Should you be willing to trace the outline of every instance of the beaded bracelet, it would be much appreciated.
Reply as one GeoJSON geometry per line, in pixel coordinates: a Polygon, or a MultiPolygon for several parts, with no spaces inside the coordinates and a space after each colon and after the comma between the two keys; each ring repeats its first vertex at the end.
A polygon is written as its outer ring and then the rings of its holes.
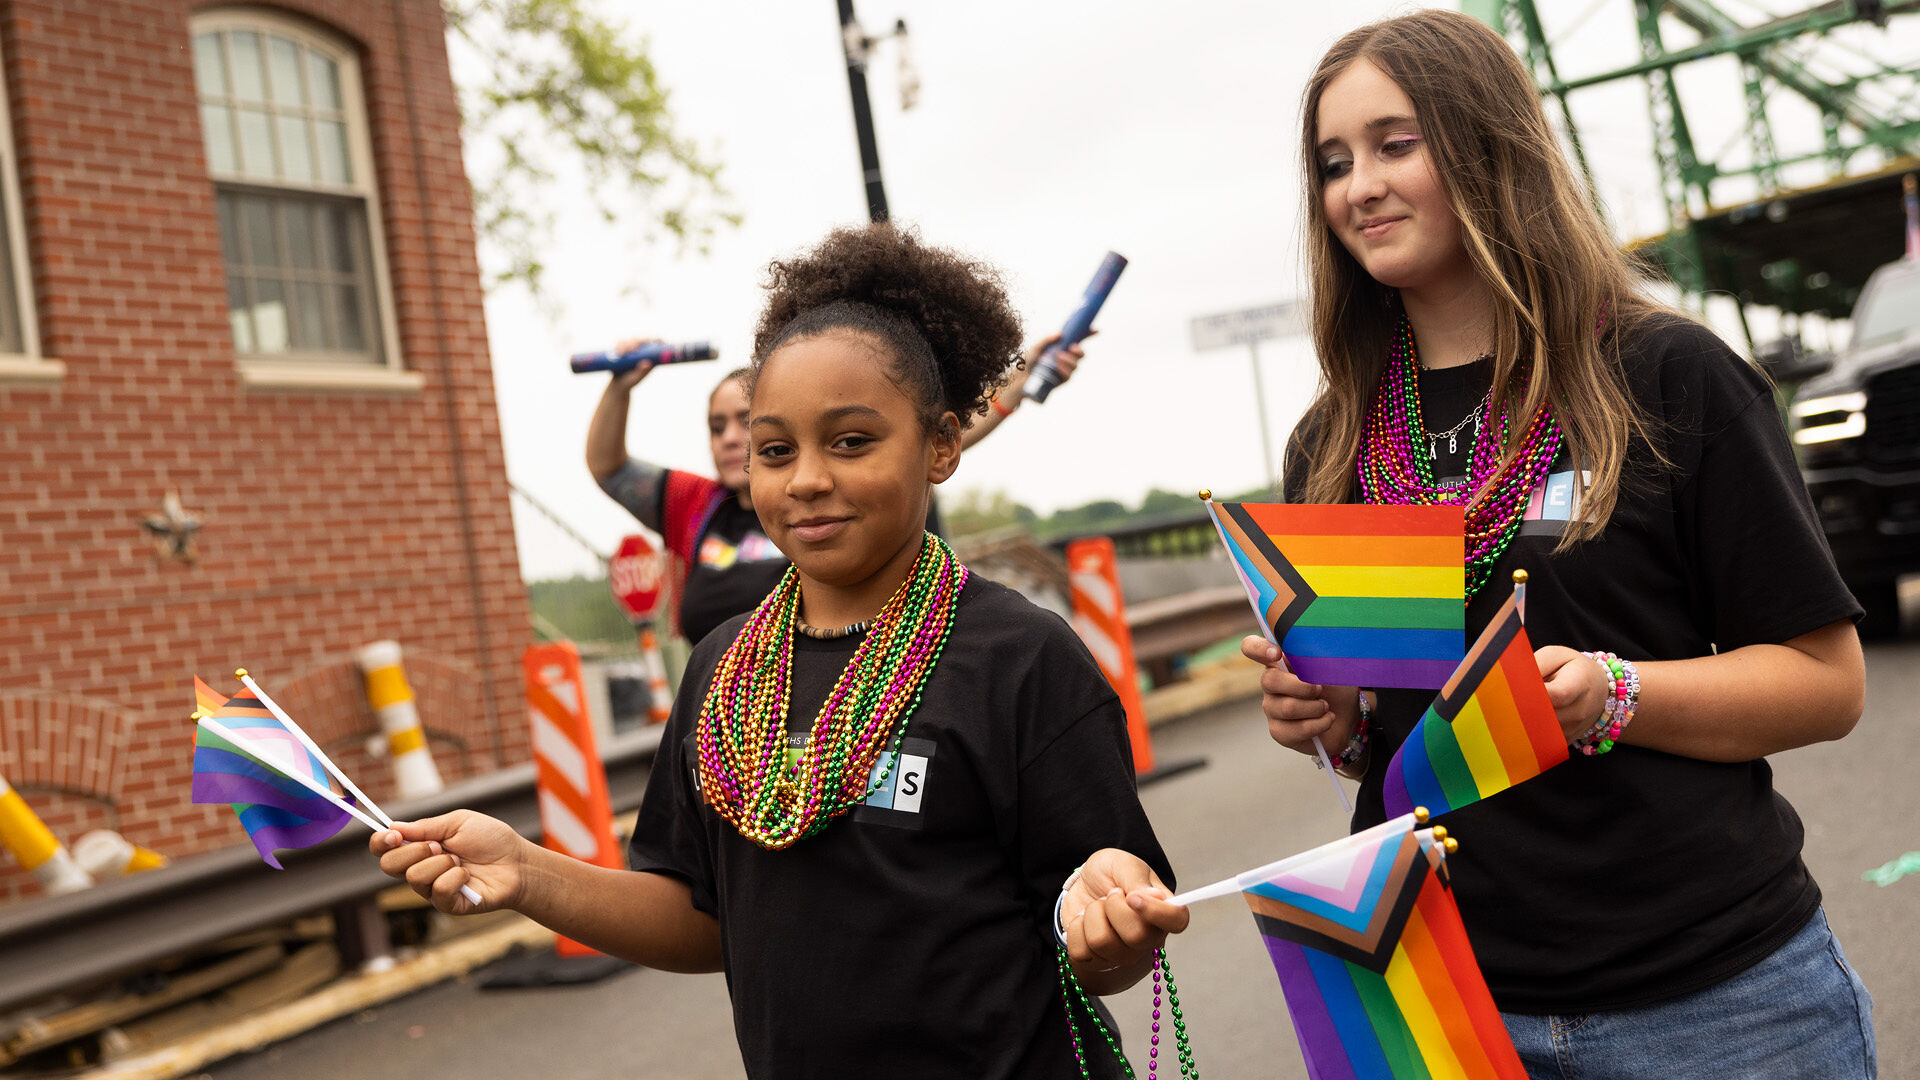
{"type": "Polygon", "coordinates": [[[1609,752],[1636,714],[1641,680],[1634,664],[1609,652],[1590,651],[1582,654],[1598,663],[1608,681],[1602,711],[1591,728],[1573,741],[1571,747],[1586,756],[1595,756],[1609,752]]]}
{"type": "MultiPolygon", "coordinates": [[[[1372,713],[1367,703],[1365,691],[1359,691],[1357,695],[1359,719],[1355,729],[1347,744],[1338,754],[1331,757],[1331,763],[1336,771],[1351,766],[1364,754],[1370,741],[1372,713]]],[[[1325,769],[1317,757],[1313,760],[1316,768],[1325,769]]]]}

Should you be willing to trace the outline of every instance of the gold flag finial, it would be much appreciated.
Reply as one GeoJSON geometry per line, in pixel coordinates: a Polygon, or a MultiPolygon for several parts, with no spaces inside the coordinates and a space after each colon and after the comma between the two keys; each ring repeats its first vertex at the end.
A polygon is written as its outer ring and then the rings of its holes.
{"type": "Polygon", "coordinates": [[[1459,842],[1455,838],[1448,837],[1443,842],[1443,846],[1447,855],[1452,855],[1458,852],[1459,846],[1459,842]]]}
{"type": "Polygon", "coordinates": [[[1527,571],[1523,569],[1516,569],[1511,576],[1515,584],[1522,585],[1526,584],[1529,579],[1527,571]]]}
{"type": "Polygon", "coordinates": [[[1423,806],[1415,806],[1413,810],[1413,814],[1417,823],[1424,826],[1429,820],[1431,815],[1429,809],[1423,806]]]}
{"type": "Polygon", "coordinates": [[[1203,501],[1211,501],[1211,488],[1202,488],[1198,493],[1198,497],[1203,501]]]}
{"type": "Polygon", "coordinates": [[[244,678],[249,674],[245,668],[237,668],[235,672],[236,678],[244,678]]]}

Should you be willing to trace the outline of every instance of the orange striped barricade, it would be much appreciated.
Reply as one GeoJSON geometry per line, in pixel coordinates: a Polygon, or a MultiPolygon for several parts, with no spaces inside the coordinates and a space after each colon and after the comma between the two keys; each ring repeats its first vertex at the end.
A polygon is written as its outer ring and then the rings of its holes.
{"type": "Polygon", "coordinates": [[[4,778],[0,778],[0,846],[4,846],[21,866],[33,874],[48,893],[57,895],[90,887],[94,881],[4,778]]]}
{"type": "Polygon", "coordinates": [[[438,793],[444,785],[430,752],[411,689],[403,670],[401,645],[391,640],[372,642],[356,651],[355,659],[364,676],[368,701],[378,717],[385,737],[385,748],[393,760],[397,791],[402,800],[438,793]]]}
{"type": "MultiPolygon", "coordinates": [[[[609,790],[588,710],[578,648],[566,640],[531,645],[522,656],[536,773],[536,791],[544,847],[603,868],[625,869],[625,857],[614,835],[609,790]]],[[[560,935],[551,954],[538,954],[501,967],[482,984],[490,988],[580,983],[596,980],[632,965],[560,935]]]]}
{"type": "Polygon", "coordinates": [[[665,663],[656,634],[651,622],[637,624],[636,631],[648,691],[649,723],[665,723],[671,717],[672,695],[666,675],[665,663]]]}
{"type": "Polygon", "coordinates": [[[1118,579],[1114,545],[1108,537],[1097,537],[1071,541],[1066,549],[1074,627],[1120,699],[1125,712],[1136,773],[1152,772],[1154,761],[1138,683],[1130,630],[1126,624],[1124,599],[1118,579]]]}

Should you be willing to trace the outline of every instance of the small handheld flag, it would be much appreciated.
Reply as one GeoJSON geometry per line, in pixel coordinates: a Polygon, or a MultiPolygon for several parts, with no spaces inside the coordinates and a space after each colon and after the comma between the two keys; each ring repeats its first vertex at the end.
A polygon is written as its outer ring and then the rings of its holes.
{"type": "MultiPolygon", "coordinates": [[[[243,689],[202,717],[197,727],[193,769],[192,802],[230,804],[262,857],[274,869],[283,869],[275,854],[276,849],[310,847],[334,836],[355,813],[331,793],[325,768],[277,722],[250,690],[243,689]]],[[[218,696],[196,680],[202,708],[218,696]]]]}
{"type": "Polygon", "coordinates": [[[196,708],[194,716],[197,720],[201,715],[211,716],[227,703],[228,698],[216,692],[196,675],[194,681],[196,708]]]}
{"type": "Polygon", "coordinates": [[[1247,887],[1244,895],[1278,975],[1310,1077],[1314,1080],[1461,1077],[1524,1080],[1526,1075],[1474,957],[1447,882],[1444,853],[1456,846],[1439,827],[1416,832],[1405,818],[1397,829],[1371,836],[1367,842],[1328,845],[1294,868],[1247,887]]]}
{"type": "Polygon", "coordinates": [[[1480,800],[1537,775],[1569,759],[1564,735],[1546,691],[1520,614],[1518,595],[1507,600],[1393,757],[1384,776],[1384,804],[1389,815],[1407,812],[1416,804],[1426,806],[1436,816],[1480,800]]]}
{"type": "Polygon", "coordinates": [[[1435,688],[1442,686],[1464,651],[1464,512],[1461,507],[1236,503],[1208,501],[1209,512],[1269,639],[1280,645],[1293,672],[1307,682],[1340,686],[1435,688]]]}
{"type": "MultiPolygon", "coordinates": [[[[394,827],[393,822],[257,684],[243,668],[236,672],[244,688],[231,699],[224,699],[195,676],[198,726],[194,767],[194,803],[230,802],[266,863],[281,870],[273,849],[313,846],[337,833],[351,817],[377,832],[394,827]],[[331,789],[327,775],[331,774],[373,817],[331,789]],[[249,801],[229,796],[255,796],[249,801]]],[[[477,908],[483,901],[478,892],[462,884],[460,894],[477,908]]]]}

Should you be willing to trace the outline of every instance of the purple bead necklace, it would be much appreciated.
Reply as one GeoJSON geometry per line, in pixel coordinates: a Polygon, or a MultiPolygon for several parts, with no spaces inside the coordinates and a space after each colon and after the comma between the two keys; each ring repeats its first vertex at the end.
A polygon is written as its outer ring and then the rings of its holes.
{"type": "MultiPolygon", "coordinates": [[[[1534,413],[1511,460],[1502,461],[1512,433],[1507,409],[1493,410],[1477,430],[1467,478],[1453,484],[1436,482],[1420,410],[1419,371],[1412,329],[1404,314],[1389,347],[1389,356],[1379,389],[1365,421],[1357,468],[1364,502],[1395,505],[1465,505],[1466,598],[1470,600],[1492,576],[1493,567],[1512,543],[1533,490],[1544,480],[1562,444],[1562,432],[1546,402],[1534,413]]],[[[1527,376],[1517,375],[1506,401],[1524,400],[1528,386],[1527,376]]]]}
{"type": "MultiPolygon", "coordinates": [[[[1189,1038],[1172,973],[1163,949],[1155,949],[1152,969],[1153,995],[1152,1018],[1147,1080],[1157,1080],[1158,1055],[1160,1046],[1164,980],[1165,1000],[1174,1028],[1178,1064],[1182,1080],[1198,1080],[1199,1073],[1192,1055],[1189,1038]]],[[[1057,947],[1056,952],[1069,1034],[1080,1074],[1086,1080],[1090,1080],[1088,1061],[1079,1033],[1075,1005],[1090,1020],[1120,1064],[1129,1080],[1135,1077],[1131,1064],[1121,1050],[1117,1039],[1094,1008],[1073,973],[1066,949],[1057,947]]]]}
{"type": "Polygon", "coordinates": [[[821,829],[884,784],[925,681],[941,657],[968,572],[941,538],[928,534],[908,578],[875,618],[810,727],[807,745],[789,766],[788,718],[795,634],[800,596],[797,571],[790,567],[775,590],[757,607],[718,664],[697,723],[698,763],[701,790],[708,804],[746,838],[767,849],[783,849],[821,829]],[[874,769],[889,749],[896,752],[876,777],[874,769]]]}

